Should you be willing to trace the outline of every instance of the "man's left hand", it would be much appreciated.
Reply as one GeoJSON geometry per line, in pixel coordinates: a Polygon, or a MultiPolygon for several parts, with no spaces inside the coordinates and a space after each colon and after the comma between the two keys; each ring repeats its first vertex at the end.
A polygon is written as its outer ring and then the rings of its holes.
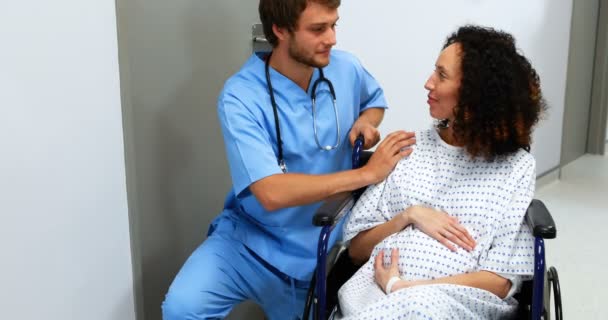
{"type": "Polygon", "coordinates": [[[354,145],[355,140],[359,135],[363,135],[364,139],[364,149],[368,149],[373,147],[379,142],[381,137],[380,132],[377,128],[370,123],[360,118],[360,119],[355,122],[349,134],[349,138],[351,145],[354,145]]]}

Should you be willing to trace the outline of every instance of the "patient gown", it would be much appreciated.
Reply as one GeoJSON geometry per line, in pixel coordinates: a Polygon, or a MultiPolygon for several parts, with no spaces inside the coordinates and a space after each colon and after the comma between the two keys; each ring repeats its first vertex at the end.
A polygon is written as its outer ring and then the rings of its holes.
{"type": "Polygon", "coordinates": [[[524,150],[491,162],[478,158],[472,158],[461,148],[446,144],[434,129],[416,133],[417,141],[414,152],[407,158],[402,159],[388,178],[382,182],[369,187],[348,216],[343,237],[348,241],[360,232],[384,223],[410,206],[419,205],[435,208],[457,218],[477,242],[475,249],[471,253],[459,247],[455,253],[411,225],[385,239],[374,248],[371,259],[339,290],[340,308],[338,319],[507,319],[515,313],[518,304],[512,296],[523,280],[529,279],[533,273],[534,251],[534,239],[524,220],[525,212],[533,196],[535,179],[535,162],[533,157],[524,150]],[[503,299],[487,291],[466,286],[443,284],[423,285],[397,290],[387,295],[374,281],[374,257],[383,248],[385,263],[390,263],[390,248],[399,248],[399,268],[401,278],[407,280],[432,279],[485,270],[493,272],[511,280],[514,285],[507,298],[503,299]]]}

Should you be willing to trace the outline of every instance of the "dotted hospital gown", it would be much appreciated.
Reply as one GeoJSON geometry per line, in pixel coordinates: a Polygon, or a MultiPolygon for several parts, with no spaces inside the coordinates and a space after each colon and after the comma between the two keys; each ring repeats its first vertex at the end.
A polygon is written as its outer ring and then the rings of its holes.
{"type": "Polygon", "coordinates": [[[412,205],[420,205],[437,209],[456,217],[476,241],[477,245],[472,253],[460,248],[454,253],[437,241],[411,225],[385,239],[374,248],[371,259],[339,290],[341,319],[498,319],[510,317],[516,310],[517,302],[511,297],[523,280],[529,279],[533,273],[534,251],[534,239],[523,218],[533,195],[535,179],[535,162],[533,157],[523,150],[493,162],[470,158],[463,149],[446,144],[434,130],[416,132],[417,144],[411,156],[400,161],[393,172],[385,181],[369,187],[354,207],[345,225],[344,238],[349,241],[360,232],[382,224],[412,205]],[[385,249],[385,262],[390,263],[390,248],[399,248],[399,268],[401,277],[406,280],[425,280],[484,270],[493,272],[511,280],[514,286],[505,300],[485,290],[460,285],[440,284],[416,286],[395,291],[388,295],[375,283],[373,261],[379,250],[385,249]]]}

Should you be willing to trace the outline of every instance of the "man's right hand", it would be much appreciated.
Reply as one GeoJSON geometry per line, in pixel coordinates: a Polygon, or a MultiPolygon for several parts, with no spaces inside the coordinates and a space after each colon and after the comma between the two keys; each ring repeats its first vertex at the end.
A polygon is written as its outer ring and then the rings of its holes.
{"type": "Polygon", "coordinates": [[[412,153],[413,149],[411,148],[416,142],[415,136],[413,132],[400,131],[396,131],[391,133],[380,143],[367,163],[363,168],[371,176],[373,181],[372,183],[378,183],[387,177],[392,171],[398,162],[398,161],[412,153]]]}

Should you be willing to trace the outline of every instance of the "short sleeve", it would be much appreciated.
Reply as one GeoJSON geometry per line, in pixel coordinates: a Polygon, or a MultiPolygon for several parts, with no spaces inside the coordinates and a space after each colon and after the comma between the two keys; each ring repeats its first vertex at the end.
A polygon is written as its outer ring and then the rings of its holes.
{"type": "Polygon", "coordinates": [[[386,179],[377,184],[369,186],[356,203],[346,221],[344,229],[343,238],[344,242],[349,241],[359,233],[366,230],[370,229],[387,221],[391,218],[386,214],[387,210],[385,200],[388,196],[384,194],[387,192],[389,182],[386,179]]]}
{"type": "Polygon", "coordinates": [[[508,274],[497,274],[504,278],[510,281],[511,283],[511,287],[509,291],[503,300],[512,297],[517,293],[520,291],[522,284],[522,276],[518,275],[508,274]]]}
{"type": "Polygon", "coordinates": [[[515,191],[498,225],[491,244],[486,256],[480,257],[480,270],[484,270],[500,274],[505,274],[529,276],[533,274],[534,268],[534,239],[530,230],[525,221],[525,215],[533,196],[535,185],[535,165],[534,160],[530,155],[520,168],[515,168],[520,171],[520,178],[515,181],[515,191]]]}
{"type": "Polygon", "coordinates": [[[361,112],[369,108],[376,107],[387,108],[387,103],[382,89],[379,84],[376,80],[367,70],[363,68],[363,81],[361,93],[361,107],[360,112],[361,112]]]}
{"type": "Polygon", "coordinates": [[[361,103],[360,108],[360,113],[367,109],[377,107],[383,108],[387,108],[387,103],[384,94],[383,90],[377,81],[363,66],[359,64],[360,69],[361,80],[361,84],[360,99],[361,103]]]}
{"type": "Polygon", "coordinates": [[[332,61],[331,67],[338,68],[333,71],[341,78],[344,80],[350,78],[345,75],[350,75],[354,70],[354,75],[356,78],[355,87],[349,86],[348,94],[359,92],[357,99],[360,113],[369,108],[387,108],[387,104],[383,90],[378,82],[362,64],[360,60],[352,54],[341,50],[335,49],[331,51],[335,56],[336,59],[332,61]]]}
{"type": "MultiPolygon", "coordinates": [[[[262,121],[253,111],[246,107],[246,103],[239,99],[236,95],[223,91],[218,100],[218,114],[222,128],[234,191],[237,196],[252,183],[271,175],[282,173],[278,165],[277,158],[272,146],[269,134],[262,121]]],[[[243,92],[247,92],[246,88],[243,92]]]]}

